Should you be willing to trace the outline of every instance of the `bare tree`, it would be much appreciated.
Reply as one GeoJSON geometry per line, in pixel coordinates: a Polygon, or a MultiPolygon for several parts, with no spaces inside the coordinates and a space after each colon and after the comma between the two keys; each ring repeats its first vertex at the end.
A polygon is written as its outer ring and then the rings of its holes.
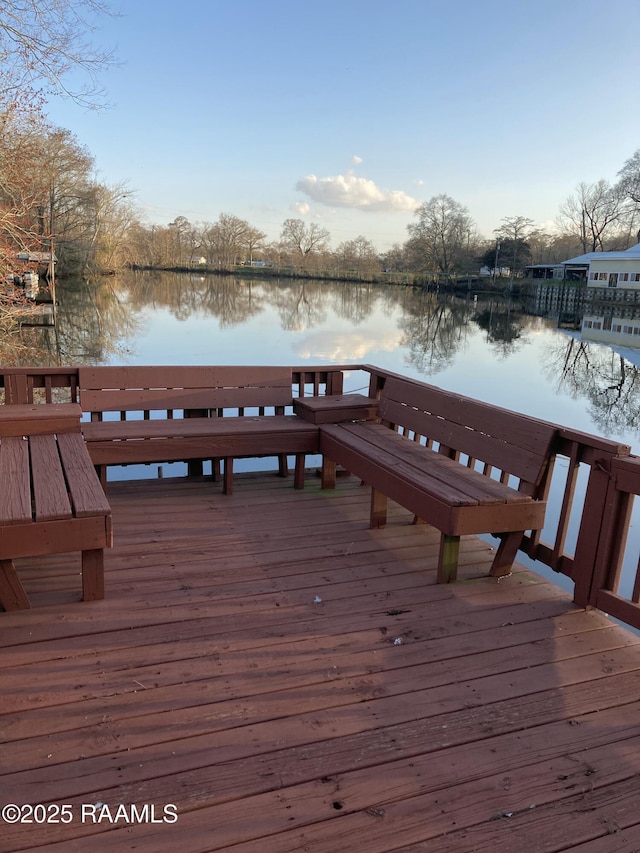
{"type": "Polygon", "coordinates": [[[211,263],[216,263],[221,267],[228,268],[238,263],[243,257],[247,240],[251,227],[248,222],[230,214],[222,213],[216,222],[205,230],[203,234],[203,242],[207,250],[207,260],[211,263]]]}
{"type": "Polygon", "coordinates": [[[462,270],[469,263],[472,245],[475,241],[474,234],[474,224],[466,208],[444,193],[432,198],[429,202],[422,204],[416,211],[418,222],[410,224],[408,228],[410,236],[407,246],[417,268],[442,272],[446,275],[462,270]]]}
{"type": "Polygon", "coordinates": [[[617,186],[613,187],[604,179],[592,184],[580,183],[574,194],[567,199],[560,209],[559,224],[563,230],[576,236],[579,240],[584,253],[604,250],[604,237],[611,237],[629,212],[626,198],[617,186]]]}
{"type": "Polygon", "coordinates": [[[336,250],[335,255],[339,269],[343,272],[354,272],[360,275],[369,275],[379,272],[381,267],[378,255],[372,243],[362,235],[355,239],[341,243],[336,250]]]}
{"type": "Polygon", "coordinates": [[[100,0],[6,0],[2,4],[0,23],[0,99],[5,109],[29,96],[36,98],[35,89],[44,83],[50,93],[64,94],[85,105],[95,106],[103,103],[104,93],[98,81],[99,73],[114,63],[113,54],[96,47],[90,42],[89,34],[96,30],[100,17],[113,14],[107,2],[100,0]],[[84,83],[80,89],[70,89],[65,81],[71,70],[81,71],[84,83]]]}
{"type": "Polygon", "coordinates": [[[512,285],[515,274],[522,269],[530,259],[531,253],[527,240],[533,229],[533,220],[521,216],[503,217],[500,227],[494,231],[497,241],[494,268],[499,266],[500,257],[508,262],[510,269],[510,280],[512,285]],[[501,256],[498,247],[501,241],[503,245],[503,251],[501,256]]]}
{"type": "Polygon", "coordinates": [[[263,248],[267,236],[266,233],[256,228],[250,226],[246,231],[244,238],[244,243],[250,265],[254,259],[254,253],[263,248]]]}
{"type": "Polygon", "coordinates": [[[313,253],[325,251],[328,247],[330,239],[329,232],[315,223],[305,224],[301,219],[287,219],[283,224],[281,235],[281,240],[285,248],[304,259],[313,253]]]}
{"type": "Polygon", "coordinates": [[[640,204],[640,148],[625,162],[623,167],[618,173],[619,181],[618,185],[624,194],[637,204],[640,204]]]}

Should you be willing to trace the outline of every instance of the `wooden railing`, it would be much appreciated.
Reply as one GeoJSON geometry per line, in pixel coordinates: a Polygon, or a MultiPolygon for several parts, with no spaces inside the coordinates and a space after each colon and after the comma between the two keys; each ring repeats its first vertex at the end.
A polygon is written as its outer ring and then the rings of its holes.
{"type": "MultiPolygon", "coordinates": [[[[544,530],[524,536],[521,550],[532,559],[570,578],[574,583],[574,601],[581,607],[596,607],[640,630],[640,563],[636,562],[631,594],[625,597],[620,593],[623,559],[629,560],[626,547],[634,495],[640,494],[640,457],[631,456],[629,446],[557,425],[557,441],[549,465],[544,490],[549,504],[544,530]]],[[[77,402],[77,368],[56,368],[20,368],[0,369],[0,402],[10,403],[57,402],[77,402]]],[[[388,377],[399,377],[395,373],[369,365],[343,365],[300,366],[292,368],[292,397],[344,393],[344,373],[356,373],[368,387],[369,397],[378,397],[388,377]]]]}
{"type": "MultiPolygon", "coordinates": [[[[580,571],[576,580],[575,601],[580,604],[595,607],[640,630],[640,562],[635,554],[630,554],[632,575],[631,593],[627,598],[620,593],[623,563],[626,553],[634,496],[640,494],[640,458],[635,456],[612,460],[609,470],[601,472],[603,479],[602,486],[605,492],[604,498],[600,498],[599,507],[602,511],[600,522],[591,533],[590,544],[593,548],[589,563],[591,571],[580,571]]],[[[584,560],[586,553],[579,556],[584,560]]],[[[585,541],[587,531],[585,523],[585,541]]]]}
{"type": "Polygon", "coordinates": [[[70,367],[16,368],[0,368],[0,393],[2,393],[2,402],[12,404],[18,404],[62,402],[77,402],[78,374],[77,368],[70,367]]]}

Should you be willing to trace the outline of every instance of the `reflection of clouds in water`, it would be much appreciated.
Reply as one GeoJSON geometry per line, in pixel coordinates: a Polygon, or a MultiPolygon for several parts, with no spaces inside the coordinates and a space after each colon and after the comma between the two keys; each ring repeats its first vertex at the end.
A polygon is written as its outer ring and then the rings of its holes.
{"type": "Polygon", "coordinates": [[[309,334],[294,344],[293,349],[296,355],[304,359],[315,357],[335,362],[350,360],[360,361],[372,350],[395,351],[400,345],[401,333],[396,329],[391,330],[381,330],[377,333],[366,334],[362,332],[353,331],[333,332],[328,331],[309,334]]]}

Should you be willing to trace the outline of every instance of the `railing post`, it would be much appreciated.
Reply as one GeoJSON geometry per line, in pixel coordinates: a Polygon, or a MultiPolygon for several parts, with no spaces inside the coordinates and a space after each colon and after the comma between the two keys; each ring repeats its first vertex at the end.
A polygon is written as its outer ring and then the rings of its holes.
{"type": "Polygon", "coordinates": [[[330,371],[327,376],[326,389],[326,395],[341,395],[343,392],[343,371],[330,371]]]}
{"type": "Polygon", "coordinates": [[[620,493],[616,490],[611,471],[611,459],[604,458],[594,462],[591,467],[575,551],[573,578],[575,583],[574,601],[579,607],[594,606],[597,595],[597,586],[596,579],[601,580],[606,576],[612,553],[613,533],[619,530],[618,517],[620,509],[620,493]]]}

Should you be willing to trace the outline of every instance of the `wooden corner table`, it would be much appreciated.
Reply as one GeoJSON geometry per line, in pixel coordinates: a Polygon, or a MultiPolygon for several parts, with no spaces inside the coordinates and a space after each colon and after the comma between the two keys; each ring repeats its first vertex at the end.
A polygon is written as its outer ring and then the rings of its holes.
{"type": "Polygon", "coordinates": [[[83,600],[95,600],[104,598],[103,549],[112,545],[111,510],[92,463],[80,430],[81,409],[78,405],[66,403],[0,405],[0,604],[6,611],[29,608],[30,602],[15,570],[14,559],[81,550],[83,600]]]}
{"type": "Polygon", "coordinates": [[[315,424],[338,423],[351,421],[376,420],[378,400],[354,393],[353,394],[326,395],[311,397],[299,397],[293,399],[293,409],[295,414],[308,421],[315,424]]]}

